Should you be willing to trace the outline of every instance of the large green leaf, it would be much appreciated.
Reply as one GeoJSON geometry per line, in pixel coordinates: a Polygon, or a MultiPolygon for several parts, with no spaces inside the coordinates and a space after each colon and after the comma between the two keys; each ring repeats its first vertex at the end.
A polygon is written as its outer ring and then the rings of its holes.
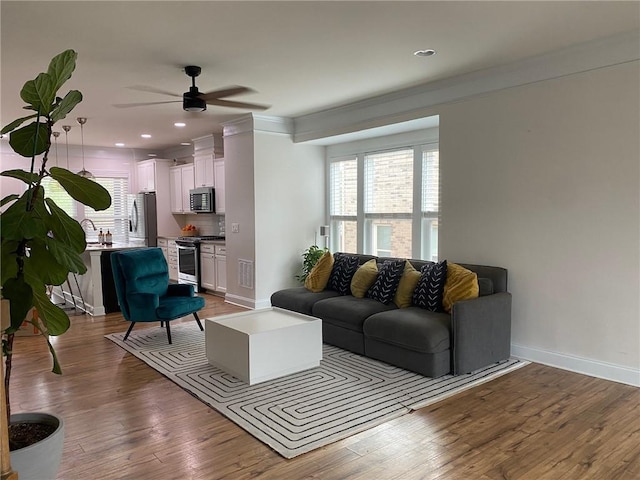
{"type": "Polygon", "coordinates": [[[9,278],[3,285],[2,292],[3,297],[9,299],[10,303],[11,330],[17,329],[22,323],[33,305],[33,292],[31,287],[25,280],[23,276],[9,278]]]}
{"type": "Polygon", "coordinates": [[[34,305],[38,311],[38,315],[45,327],[47,332],[51,335],[55,336],[60,335],[66,332],[70,325],[69,319],[66,313],[61,309],[51,302],[50,298],[46,295],[46,290],[34,290],[33,295],[33,301],[34,305]]]}
{"type": "Polygon", "coordinates": [[[26,157],[30,157],[44,153],[47,149],[49,145],[50,134],[48,124],[40,122],[32,122],[31,124],[14,131],[10,134],[10,138],[9,142],[14,151],[20,155],[26,157]]]}
{"type": "Polygon", "coordinates": [[[47,73],[53,79],[54,92],[57,92],[62,85],[70,78],[76,66],[77,52],[70,49],[59,54],[52,59],[49,65],[47,73]]]}
{"type": "Polygon", "coordinates": [[[76,90],[71,90],[73,91],[68,92],[66,96],[62,100],[53,110],[50,117],[52,122],[56,122],[65,118],[68,113],[72,111],[75,106],[83,100],[82,93],[76,90]]]}
{"type": "Polygon", "coordinates": [[[34,241],[30,245],[30,251],[29,256],[25,258],[24,265],[24,272],[28,282],[33,286],[37,284],[48,285],[60,285],[67,280],[68,270],[67,266],[60,263],[48,248],[48,244],[42,241],[34,241]]]}
{"type": "Polygon", "coordinates": [[[0,217],[0,227],[3,239],[19,241],[23,239],[42,238],[46,236],[48,231],[46,224],[46,220],[41,213],[44,208],[44,204],[41,198],[36,198],[34,202],[41,205],[34,210],[27,211],[27,191],[24,195],[4,211],[0,217]]]}
{"type": "Polygon", "coordinates": [[[34,183],[38,180],[39,176],[35,173],[31,173],[23,170],[17,169],[12,170],[6,170],[1,172],[0,175],[13,178],[19,179],[28,184],[34,183]]]}
{"type": "Polygon", "coordinates": [[[0,283],[2,284],[10,278],[17,276],[18,268],[17,261],[16,263],[18,242],[14,240],[8,240],[3,238],[0,251],[1,273],[0,283]]]}
{"type": "Polygon", "coordinates": [[[85,205],[89,206],[97,211],[108,209],[111,204],[111,198],[107,190],[97,183],[91,180],[80,176],[69,171],[58,167],[52,167],[49,174],[75,199],[85,205]]]}
{"type": "Polygon", "coordinates": [[[24,117],[20,118],[16,120],[15,120],[3,128],[0,132],[0,134],[5,134],[12,131],[19,126],[25,121],[29,119],[37,117],[37,113],[24,117]]]}
{"type": "Polygon", "coordinates": [[[16,200],[19,198],[19,195],[15,194],[10,194],[2,199],[0,202],[0,207],[4,207],[3,206],[16,200]]]}
{"type": "Polygon", "coordinates": [[[48,73],[39,73],[35,80],[30,80],[25,83],[20,93],[21,98],[35,110],[39,111],[41,115],[47,116],[50,113],[57,89],[54,80],[48,73]]]}
{"type": "Polygon", "coordinates": [[[51,213],[48,224],[54,238],[61,242],[66,244],[77,253],[82,253],[86,248],[86,235],[80,224],[73,218],[68,215],[64,210],[57,206],[52,198],[46,198],[45,201],[51,213]]]}
{"type": "Polygon", "coordinates": [[[53,256],[57,262],[67,269],[67,271],[74,273],[82,274],[86,273],[87,268],[79,254],[75,250],[65,243],[58,241],[54,238],[48,237],[46,241],[48,250],[53,256]]]}

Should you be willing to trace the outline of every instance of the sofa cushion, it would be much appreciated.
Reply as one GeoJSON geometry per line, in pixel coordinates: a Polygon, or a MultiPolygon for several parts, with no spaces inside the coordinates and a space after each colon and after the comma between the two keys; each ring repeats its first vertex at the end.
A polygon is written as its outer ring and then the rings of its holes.
{"type": "Polygon", "coordinates": [[[307,276],[304,283],[305,288],[312,292],[318,292],[322,291],[326,288],[333,266],[334,261],[333,256],[330,251],[326,251],[313,267],[307,276]]]}
{"type": "Polygon", "coordinates": [[[364,323],[363,329],[365,337],[414,351],[425,353],[443,352],[450,348],[450,315],[445,313],[431,312],[418,307],[410,307],[394,311],[378,313],[369,317],[364,323]]]}
{"type": "Polygon", "coordinates": [[[421,275],[413,295],[413,304],[419,307],[424,308],[430,311],[439,312],[445,311],[442,304],[445,283],[447,278],[447,260],[437,263],[430,263],[423,266],[421,271],[421,275]]]}
{"type": "Polygon", "coordinates": [[[443,304],[445,312],[450,313],[454,303],[458,301],[475,298],[479,296],[479,290],[477,274],[455,263],[448,263],[447,268],[447,279],[444,290],[443,299],[443,304]]]}
{"type": "Polygon", "coordinates": [[[328,281],[327,288],[338,292],[342,295],[348,295],[351,293],[350,288],[352,278],[359,266],[359,258],[357,255],[353,255],[342,253],[336,253],[334,256],[334,264],[328,281]]]}
{"type": "Polygon", "coordinates": [[[357,298],[364,298],[367,291],[377,278],[378,273],[377,264],[375,259],[371,259],[359,267],[353,276],[350,287],[352,295],[357,298]]]}
{"type": "Polygon", "coordinates": [[[272,306],[287,309],[308,315],[312,315],[312,307],[316,302],[327,298],[339,296],[339,293],[331,290],[324,290],[320,292],[312,292],[303,287],[296,287],[298,288],[283,289],[272,294],[271,299],[272,306]]]}
{"type": "Polygon", "coordinates": [[[366,296],[385,304],[391,303],[394,297],[404,270],[405,260],[387,260],[380,266],[378,276],[367,292],[366,296]]]}
{"type": "Polygon", "coordinates": [[[349,295],[347,296],[339,296],[318,301],[313,306],[312,311],[312,315],[322,319],[324,324],[328,323],[337,326],[362,333],[362,326],[365,319],[374,314],[389,310],[397,310],[394,304],[386,305],[375,300],[367,298],[357,298],[349,295]]]}
{"type": "Polygon", "coordinates": [[[479,294],[479,296],[483,296],[490,295],[494,293],[494,289],[493,282],[490,278],[478,278],[479,294]]]}
{"type": "Polygon", "coordinates": [[[404,269],[394,297],[393,302],[400,308],[406,308],[411,306],[413,294],[417,284],[421,276],[420,272],[415,269],[411,263],[407,260],[405,263],[404,269]]]}

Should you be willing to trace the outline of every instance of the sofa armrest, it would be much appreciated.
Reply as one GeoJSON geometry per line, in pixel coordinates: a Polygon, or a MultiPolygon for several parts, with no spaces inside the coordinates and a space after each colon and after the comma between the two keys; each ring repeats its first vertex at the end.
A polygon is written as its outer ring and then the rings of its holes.
{"type": "Polygon", "coordinates": [[[508,359],[510,355],[511,333],[511,312],[512,296],[507,291],[458,302],[453,305],[452,313],[453,361],[453,374],[465,374],[496,362],[508,359]]]}
{"type": "Polygon", "coordinates": [[[166,295],[171,297],[174,296],[189,297],[193,297],[195,293],[194,286],[190,284],[169,284],[166,295]]]}

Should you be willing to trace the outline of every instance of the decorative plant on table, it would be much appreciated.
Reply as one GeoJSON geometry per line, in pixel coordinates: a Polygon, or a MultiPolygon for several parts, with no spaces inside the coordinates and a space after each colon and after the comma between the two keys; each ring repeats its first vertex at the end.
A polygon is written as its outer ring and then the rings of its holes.
{"type": "Polygon", "coordinates": [[[61,374],[61,369],[55,351],[48,337],[60,335],[69,329],[70,321],[65,311],[52,303],[47,293],[47,285],[62,285],[70,273],[85,274],[86,268],[80,255],[86,248],[85,232],[77,221],[69,216],[52,199],[47,197],[42,182],[45,177],[52,177],[77,201],[96,210],[104,210],[111,205],[110,195],[101,185],[62,168],[47,166],[53,126],[57,122],[65,118],[82,99],[82,93],[72,89],[62,98],[57,96],[58,91],[71,76],[76,64],[77,52],[68,49],[52,59],[46,73],[40,73],[36,78],[25,83],[20,93],[22,99],[27,105],[23,108],[34,112],[7,125],[0,131],[3,135],[10,132],[9,144],[16,153],[26,158],[24,169],[6,170],[0,175],[24,181],[27,190],[21,195],[12,194],[3,198],[0,205],[5,208],[0,217],[1,247],[1,273],[2,297],[10,302],[10,325],[3,333],[3,352],[6,356],[5,389],[7,412],[7,424],[10,413],[9,398],[9,382],[11,374],[14,334],[34,307],[39,314],[29,321],[46,339],[53,361],[53,373],[61,374]]]}
{"type": "Polygon", "coordinates": [[[326,248],[321,248],[316,245],[311,245],[302,255],[303,260],[302,267],[302,272],[300,275],[296,275],[296,278],[302,283],[304,283],[307,277],[315,265],[328,249],[326,248]]]}

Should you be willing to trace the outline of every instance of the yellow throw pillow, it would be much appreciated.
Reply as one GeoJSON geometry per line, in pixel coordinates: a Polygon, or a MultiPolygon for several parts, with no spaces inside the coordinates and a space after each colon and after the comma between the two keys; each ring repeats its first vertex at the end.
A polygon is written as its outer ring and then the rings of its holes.
{"type": "Polygon", "coordinates": [[[447,265],[447,279],[444,287],[443,302],[444,309],[447,313],[451,313],[452,306],[455,302],[475,298],[479,296],[479,288],[477,274],[457,264],[448,262],[447,265]]]}
{"type": "Polygon", "coordinates": [[[393,301],[399,308],[408,308],[412,303],[413,294],[421,275],[421,273],[415,269],[409,261],[406,260],[404,270],[393,301]]]}
{"type": "Polygon", "coordinates": [[[315,293],[323,291],[326,288],[333,266],[334,261],[332,253],[327,250],[314,266],[306,278],[304,284],[305,288],[315,293]]]}
{"type": "Polygon", "coordinates": [[[374,283],[378,274],[377,264],[375,259],[371,259],[358,268],[352,278],[351,285],[351,292],[354,297],[359,298],[364,298],[365,295],[370,286],[374,283]]]}

